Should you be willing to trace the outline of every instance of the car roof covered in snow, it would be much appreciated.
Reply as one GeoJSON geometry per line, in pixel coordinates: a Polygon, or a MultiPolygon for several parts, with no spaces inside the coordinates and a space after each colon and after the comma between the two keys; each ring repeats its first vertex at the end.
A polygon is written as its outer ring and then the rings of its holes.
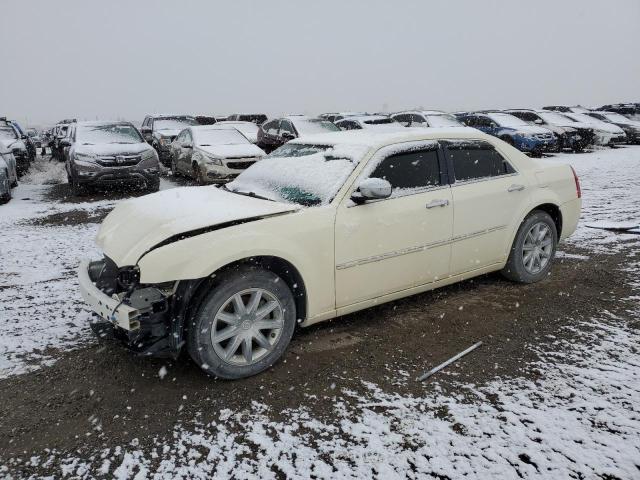
{"type": "Polygon", "coordinates": [[[303,144],[336,145],[342,144],[357,145],[379,148],[390,144],[413,141],[441,139],[445,138],[454,139],[485,139],[494,138],[476,129],[467,127],[451,127],[449,128],[421,128],[403,129],[396,132],[388,132],[380,133],[370,130],[355,130],[335,132],[302,136],[298,139],[292,140],[288,143],[303,144]]]}
{"type": "Polygon", "coordinates": [[[84,126],[94,126],[115,125],[132,125],[132,123],[128,121],[120,120],[97,120],[95,121],[81,121],[76,123],[77,127],[84,126]]]}

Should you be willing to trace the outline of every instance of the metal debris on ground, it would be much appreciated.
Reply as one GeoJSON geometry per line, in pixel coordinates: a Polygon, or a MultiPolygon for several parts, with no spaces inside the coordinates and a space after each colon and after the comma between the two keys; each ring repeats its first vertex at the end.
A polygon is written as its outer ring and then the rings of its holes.
{"type": "Polygon", "coordinates": [[[434,374],[448,366],[477,348],[484,343],[480,341],[470,347],[454,356],[448,360],[430,370],[416,379],[418,381],[422,381],[428,378],[434,374]]]}

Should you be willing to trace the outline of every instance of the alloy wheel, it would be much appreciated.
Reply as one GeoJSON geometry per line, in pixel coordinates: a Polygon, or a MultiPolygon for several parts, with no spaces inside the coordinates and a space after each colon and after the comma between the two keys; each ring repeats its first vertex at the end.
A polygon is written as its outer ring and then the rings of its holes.
{"type": "Polygon", "coordinates": [[[538,222],[532,226],[526,235],[523,244],[522,251],[523,265],[527,272],[531,274],[536,274],[543,270],[550,261],[553,249],[553,241],[551,229],[545,222],[538,222]]]}
{"type": "Polygon", "coordinates": [[[239,366],[245,366],[254,364],[274,349],[281,335],[284,324],[284,314],[282,306],[278,299],[270,292],[261,288],[251,288],[237,293],[226,300],[216,314],[214,318],[211,330],[211,341],[216,353],[222,361],[228,364],[239,366]]]}

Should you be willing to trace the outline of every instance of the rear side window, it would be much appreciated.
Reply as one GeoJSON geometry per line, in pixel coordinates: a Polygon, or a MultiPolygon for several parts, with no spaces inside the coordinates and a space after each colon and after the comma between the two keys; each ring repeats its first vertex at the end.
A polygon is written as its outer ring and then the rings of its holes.
{"type": "Polygon", "coordinates": [[[394,190],[393,194],[402,193],[403,190],[421,189],[441,185],[440,172],[437,150],[433,149],[427,150],[419,150],[395,154],[385,158],[374,170],[370,177],[377,178],[381,178],[389,181],[394,190]]]}
{"type": "Polygon", "coordinates": [[[495,177],[516,172],[506,159],[491,145],[485,142],[474,142],[472,143],[449,143],[446,148],[447,156],[452,164],[456,181],[465,181],[495,177]]]}

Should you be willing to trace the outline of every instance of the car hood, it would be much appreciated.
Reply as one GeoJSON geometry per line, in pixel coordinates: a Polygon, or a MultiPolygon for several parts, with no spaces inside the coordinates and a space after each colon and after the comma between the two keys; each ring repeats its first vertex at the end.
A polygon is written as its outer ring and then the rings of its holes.
{"type": "Polygon", "coordinates": [[[105,219],[98,233],[96,241],[106,255],[119,266],[134,265],[144,254],[158,246],[198,234],[204,233],[211,228],[227,226],[232,222],[257,220],[265,217],[294,211],[302,208],[296,205],[269,201],[231,193],[212,186],[198,187],[174,188],[123,202],[116,207],[105,219]]]}
{"type": "Polygon", "coordinates": [[[254,144],[246,143],[247,144],[225,145],[198,146],[198,148],[208,154],[223,158],[242,158],[249,157],[264,156],[264,152],[254,144]]]}
{"type": "Polygon", "coordinates": [[[85,145],[79,144],[75,146],[75,151],[81,153],[109,156],[118,155],[135,155],[153,149],[150,145],[145,142],[130,144],[105,144],[85,145]]]}

